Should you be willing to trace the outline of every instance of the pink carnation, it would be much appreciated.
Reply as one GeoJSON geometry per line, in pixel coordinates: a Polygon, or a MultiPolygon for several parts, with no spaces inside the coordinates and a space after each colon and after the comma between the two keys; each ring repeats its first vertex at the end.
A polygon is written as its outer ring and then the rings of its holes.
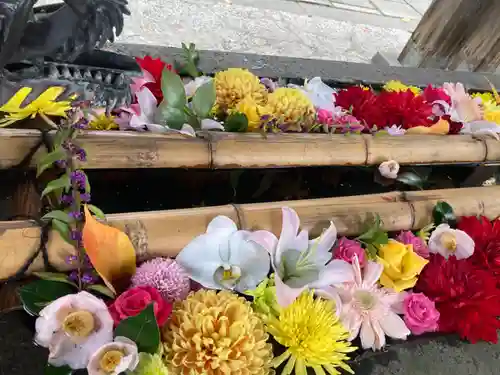
{"type": "Polygon", "coordinates": [[[397,241],[402,243],[406,245],[412,245],[415,253],[424,258],[429,258],[429,250],[427,245],[424,240],[419,237],[414,235],[411,231],[402,231],[396,238],[397,241]]]}
{"type": "Polygon", "coordinates": [[[365,264],[366,266],[367,258],[364,250],[358,242],[354,240],[351,240],[343,236],[338,242],[337,247],[333,249],[333,257],[336,259],[340,259],[352,264],[355,255],[357,256],[361,267],[364,267],[365,264]]]}
{"type": "Polygon", "coordinates": [[[438,323],[440,316],[440,314],[436,308],[435,303],[422,293],[411,293],[406,296],[403,303],[404,315],[404,320],[407,326],[414,335],[420,335],[427,332],[435,332],[438,328],[438,323]]]}
{"type": "Polygon", "coordinates": [[[132,278],[132,286],[150,286],[156,288],[160,293],[164,299],[171,303],[175,301],[185,299],[191,290],[190,285],[190,279],[187,273],[175,260],[168,258],[155,258],[145,262],[137,268],[136,273],[132,278]]]}

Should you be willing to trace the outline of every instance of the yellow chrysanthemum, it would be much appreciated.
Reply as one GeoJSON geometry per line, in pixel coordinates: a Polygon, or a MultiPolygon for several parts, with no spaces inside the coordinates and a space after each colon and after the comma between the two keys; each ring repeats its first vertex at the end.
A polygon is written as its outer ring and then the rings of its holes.
{"type": "Polygon", "coordinates": [[[484,115],[484,119],[487,121],[495,123],[499,125],[500,125],[500,107],[496,106],[494,106],[493,109],[488,108],[488,109],[485,110],[484,115]]]}
{"type": "Polygon", "coordinates": [[[258,131],[262,123],[262,116],[271,116],[271,112],[267,106],[263,105],[259,105],[253,98],[249,96],[240,101],[234,108],[230,113],[238,112],[243,114],[247,117],[248,123],[248,131],[258,131]]]}
{"type": "Polygon", "coordinates": [[[106,113],[107,112],[103,109],[93,111],[90,116],[89,129],[94,130],[109,130],[118,129],[119,127],[115,120],[115,116],[110,115],[106,113]]]}
{"type": "Polygon", "coordinates": [[[400,92],[410,90],[416,95],[420,94],[421,90],[420,88],[413,86],[408,86],[404,84],[400,81],[395,80],[391,80],[386,83],[383,87],[384,91],[395,92],[400,92]]]}
{"type": "Polygon", "coordinates": [[[71,101],[69,100],[57,101],[57,99],[66,89],[62,87],[51,87],[47,89],[34,100],[30,103],[21,108],[21,106],[33,89],[30,87],[23,87],[6,103],[0,107],[0,112],[3,112],[7,114],[4,118],[0,119],[0,127],[5,127],[30,117],[34,118],[38,115],[43,116],[50,116],[67,117],[67,112],[71,107],[71,101]]]}
{"type": "Polygon", "coordinates": [[[300,90],[296,88],[279,88],[268,96],[268,107],[275,118],[278,119],[279,123],[286,126],[286,130],[295,131],[299,131],[303,128],[308,129],[314,124],[315,116],[315,109],[313,104],[309,98],[300,90]]]}
{"type": "Polygon", "coordinates": [[[473,93],[471,96],[474,98],[481,98],[482,103],[486,106],[489,104],[495,105],[495,99],[493,94],[489,92],[486,92],[482,93],[473,93]]]}
{"type": "Polygon", "coordinates": [[[267,93],[265,86],[261,84],[259,78],[247,70],[238,68],[231,68],[217,73],[215,74],[214,80],[216,92],[216,107],[221,111],[225,112],[233,108],[243,99],[249,97],[257,104],[264,104],[266,99],[267,93]]]}
{"type": "Polygon", "coordinates": [[[341,368],[353,374],[352,369],[344,362],[349,359],[347,354],[356,350],[347,340],[349,334],[339,321],[336,315],[334,302],[321,299],[314,299],[312,292],[307,292],[302,294],[290,305],[282,310],[278,318],[270,318],[267,324],[268,331],[278,343],[287,348],[285,352],[273,360],[273,366],[278,367],[287,360],[281,375],[289,375],[295,367],[295,375],[307,375],[307,367],[311,367],[317,375],[326,375],[325,371],[332,375],[341,374],[336,368],[341,368]]]}
{"type": "Polygon", "coordinates": [[[166,361],[172,374],[234,375],[267,375],[271,372],[272,345],[266,342],[269,337],[259,316],[253,312],[249,302],[229,291],[200,290],[189,295],[186,299],[175,304],[171,317],[170,323],[165,327],[163,332],[165,343],[166,361]]]}

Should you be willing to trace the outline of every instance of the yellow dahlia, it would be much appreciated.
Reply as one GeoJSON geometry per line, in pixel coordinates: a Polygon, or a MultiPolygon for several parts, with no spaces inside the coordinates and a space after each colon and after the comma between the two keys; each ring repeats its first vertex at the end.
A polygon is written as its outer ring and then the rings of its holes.
{"type": "Polygon", "coordinates": [[[259,130],[262,123],[262,116],[271,116],[271,112],[267,106],[263,105],[259,105],[252,97],[248,96],[239,102],[230,113],[238,112],[243,114],[247,117],[248,123],[248,131],[254,131],[259,130]]]}
{"type": "Polygon", "coordinates": [[[287,361],[281,375],[289,375],[295,367],[295,375],[307,375],[307,367],[311,367],[317,375],[326,375],[325,371],[332,375],[341,374],[336,368],[341,368],[351,373],[355,372],[344,362],[349,359],[347,354],[356,350],[347,340],[349,334],[339,321],[335,313],[335,306],[333,301],[313,298],[313,292],[304,292],[292,304],[282,310],[278,318],[271,317],[267,324],[268,331],[280,345],[286,347],[286,351],[271,362],[275,368],[287,361]]]}
{"type": "Polygon", "coordinates": [[[394,92],[398,92],[410,90],[416,95],[420,94],[421,90],[420,88],[413,86],[408,86],[404,84],[400,81],[395,80],[391,80],[386,83],[383,87],[384,91],[394,92]]]}
{"type": "Polygon", "coordinates": [[[267,375],[271,372],[272,346],[267,341],[269,337],[262,321],[253,311],[249,302],[233,293],[228,291],[201,290],[189,295],[186,300],[177,302],[172,313],[170,322],[164,329],[163,334],[165,343],[166,359],[170,371],[174,374],[186,374],[221,375],[225,374],[240,375],[267,375]]]}
{"type": "Polygon", "coordinates": [[[216,102],[215,106],[221,111],[225,112],[230,109],[232,109],[244,98],[249,97],[254,100],[257,104],[261,104],[265,103],[267,92],[265,86],[261,84],[259,78],[252,73],[245,69],[235,68],[228,68],[230,69],[216,73],[214,80],[216,92],[216,102]]]}
{"type": "Polygon", "coordinates": [[[315,109],[313,104],[309,98],[300,90],[296,88],[278,88],[268,96],[268,106],[273,115],[282,125],[286,125],[286,130],[299,131],[303,128],[308,129],[314,124],[315,116],[315,109]]]}

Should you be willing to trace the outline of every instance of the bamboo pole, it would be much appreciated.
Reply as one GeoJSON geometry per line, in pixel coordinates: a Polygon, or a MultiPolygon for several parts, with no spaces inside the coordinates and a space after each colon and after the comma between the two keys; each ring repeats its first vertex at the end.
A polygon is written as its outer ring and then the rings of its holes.
{"type": "MultiPolygon", "coordinates": [[[[243,229],[267,229],[279,235],[281,228],[281,207],[285,205],[295,209],[300,216],[303,228],[309,229],[312,235],[319,235],[332,219],[341,235],[355,235],[362,232],[366,220],[376,214],[381,217],[385,231],[393,231],[419,229],[432,221],[432,209],[437,201],[444,200],[453,206],[458,215],[484,215],[491,219],[500,216],[500,186],[438,190],[415,192],[395,192],[384,194],[253,204],[235,205],[164,211],[108,215],[109,223],[127,232],[135,246],[140,259],[156,256],[174,256],[189,242],[196,236],[205,232],[207,224],[217,215],[227,215],[243,229]]],[[[37,249],[40,231],[31,221],[18,221],[14,222],[0,222],[0,280],[15,273],[28,257],[37,249]]],[[[68,270],[69,266],[64,262],[67,256],[73,254],[74,249],[62,240],[57,233],[52,232],[48,244],[50,263],[60,270],[68,270]]],[[[43,265],[41,259],[37,259],[29,271],[39,270],[43,265]]]]}
{"type": "MultiPolygon", "coordinates": [[[[428,135],[407,135],[399,137],[362,135],[294,134],[271,134],[264,138],[261,134],[202,132],[198,138],[187,138],[181,135],[167,135],[111,131],[92,131],[80,136],[77,141],[87,151],[88,161],[85,167],[89,169],[134,168],[200,168],[204,169],[225,168],[264,168],[320,166],[363,166],[376,165],[390,159],[397,160],[401,165],[422,164],[479,163],[495,163],[500,161],[500,143],[492,139],[478,139],[463,135],[432,136],[428,135]]],[[[17,164],[36,143],[40,135],[36,130],[0,129],[0,168],[8,168],[17,164]]],[[[41,148],[34,156],[32,166],[45,151],[41,148]]]]}

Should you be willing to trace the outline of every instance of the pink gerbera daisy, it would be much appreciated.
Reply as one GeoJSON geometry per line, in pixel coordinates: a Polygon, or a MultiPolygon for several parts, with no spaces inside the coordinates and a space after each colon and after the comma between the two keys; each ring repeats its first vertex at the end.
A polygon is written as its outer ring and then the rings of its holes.
{"type": "Polygon", "coordinates": [[[350,333],[349,341],[353,340],[359,335],[361,340],[361,344],[364,349],[371,348],[375,350],[381,349],[386,343],[386,336],[397,339],[406,339],[410,331],[398,313],[402,313],[402,303],[405,294],[396,292],[390,289],[381,288],[377,283],[383,270],[383,266],[370,260],[364,268],[363,275],[356,255],[352,263],[354,274],[354,282],[349,282],[336,287],[342,301],[341,320],[344,326],[350,333]]]}

